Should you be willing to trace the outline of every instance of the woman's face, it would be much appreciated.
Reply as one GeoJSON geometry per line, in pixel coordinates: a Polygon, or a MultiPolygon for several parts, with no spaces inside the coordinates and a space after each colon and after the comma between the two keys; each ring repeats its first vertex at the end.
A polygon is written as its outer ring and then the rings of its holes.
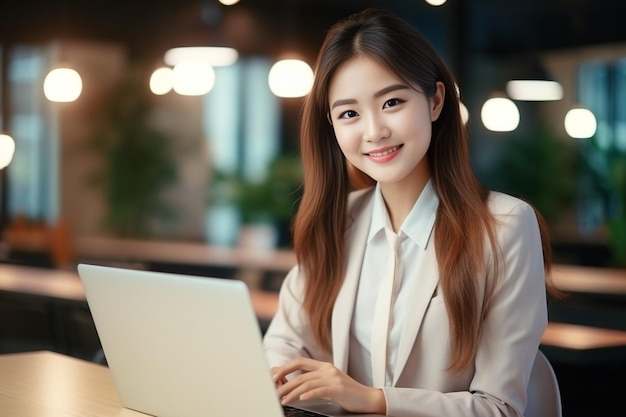
{"type": "Polygon", "coordinates": [[[443,105],[444,87],[442,83],[437,83],[437,91],[433,97],[429,99],[422,93],[399,79],[383,66],[368,57],[355,57],[340,66],[331,80],[329,91],[329,114],[338,143],[347,160],[356,167],[383,185],[392,183],[407,186],[423,184],[431,176],[426,155],[431,140],[432,124],[439,116],[443,105]]]}

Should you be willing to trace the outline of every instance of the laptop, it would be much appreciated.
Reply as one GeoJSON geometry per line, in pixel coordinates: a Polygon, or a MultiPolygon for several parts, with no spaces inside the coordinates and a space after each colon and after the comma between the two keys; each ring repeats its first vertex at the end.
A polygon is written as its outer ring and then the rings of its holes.
{"type": "Polygon", "coordinates": [[[245,283],[240,280],[193,276],[83,264],[79,264],[78,272],[84,287],[87,300],[118,395],[124,407],[158,417],[245,417],[249,416],[278,417],[306,414],[310,415],[343,416],[351,415],[335,403],[326,400],[302,401],[283,408],[277,396],[263,348],[261,330],[253,309],[249,292],[245,283]]]}

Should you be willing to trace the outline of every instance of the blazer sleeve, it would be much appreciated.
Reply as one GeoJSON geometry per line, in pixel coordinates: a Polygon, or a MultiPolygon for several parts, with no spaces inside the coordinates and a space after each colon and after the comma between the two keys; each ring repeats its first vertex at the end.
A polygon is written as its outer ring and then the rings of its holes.
{"type": "Polygon", "coordinates": [[[537,220],[533,208],[517,199],[513,205],[506,203],[506,210],[496,214],[498,242],[500,246],[499,266],[497,272],[497,282],[490,309],[482,325],[482,333],[474,363],[475,370],[468,390],[448,393],[412,388],[384,388],[387,405],[388,415],[399,417],[474,416],[522,416],[525,408],[527,384],[541,338],[547,324],[547,309],[542,247],[537,220]]]}
{"type": "Polygon", "coordinates": [[[293,359],[300,357],[305,357],[332,362],[330,355],[322,352],[311,333],[309,323],[302,305],[304,281],[297,265],[287,275],[282,284],[279,295],[279,307],[268,328],[263,339],[263,343],[267,359],[270,367],[281,366],[293,359]]]}

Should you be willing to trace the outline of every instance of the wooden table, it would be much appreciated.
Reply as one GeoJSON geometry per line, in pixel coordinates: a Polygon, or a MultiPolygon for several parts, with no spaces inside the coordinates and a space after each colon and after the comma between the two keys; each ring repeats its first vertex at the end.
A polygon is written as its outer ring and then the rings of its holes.
{"type": "MultiPolygon", "coordinates": [[[[79,303],[86,305],[84,290],[77,273],[73,271],[51,270],[4,264],[0,264],[0,292],[5,292],[79,303]]],[[[564,349],[577,355],[591,353],[601,348],[618,352],[623,361],[624,346],[626,346],[626,332],[621,332],[598,328],[557,323],[550,323],[541,343],[549,349],[564,349]]],[[[601,294],[626,294],[626,271],[562,265],[556,265],[554,269],[554,278],[557,285],[565,291],[601,294]]],[[[278,307],[278,296],[276,292],[251,289],[251,296],[254,309],[260,320],[267,322],[273,317],[278,307]]],[[[64,341],[63,335],[57,335],[57,340],[64,341]]]]}
{"type": "Polygon", "coordinates": [[[552,360],[577,364],[626,363],[626,331],[574,324],[554,322],[549,322],[541,340],[541,350],[552,360]]]}
{"type": "Polygon", "coordinates": [[[0,264],[0,291],[31,295],[49,298],[54,298],[63,300],[84,302],[86,300],[83,286],[78,276],[77,272],[73,271],[39,268],[5,264],[0,264]]]}
{"type": "Polygon", "coordinates": [[[542,344],[548,346],[557,346],[574,350],[588,350],[620,347],[626,348],[626,332],[622,331],[570,324],[563,323],[551,322],[546,329],[542,338],[542,344]]]}
{"type": "MultiPolygon", "coordinates": [[[[86,299],[84,289],[77,272],[73,271],[47,269],[5,264],[0,264],[0,291],[37,296],[55,299],[85,303],[86,299]]],[[[271,319],[276,311],[277,305],[276,293],[272,292],[252,289],[250,292],[254,309],[260,319],[271,319]]]]}
{"type": "Polygon", "coordinates": [[[4,251],[9,253],[13,250],[44,255],[48,254],[55,265],[63,268],[79,262],[102,264],[113,264],[144,267],[148,269],[177,271],[190,269],[203,275],[211,275],[241,279],[252,288],[260,288],[264,275],[283,276],[297,263],[294,251],[287,248],[267,248],[244,244],[232,247],[217,246],[199,242],[91,237],[73,237],[70,241],[55,246],[50,243],[50,233],[43,231],[22,232],[5,233],[6,242],[0,241],[0,260],[4,251]]]}
{"type": "Polygon", "coordinates": [[[626,269],[591,267],[579,266],[560,264],[553,265],[552,276],[555,284],[562,290],[567,292],[619,296],[626,296],[626,269]]]}
{"type": "MultiPolygon", "coordinates": [[[[36,337],[36,341],[26,340],[14,330],[9,330],[0,337],[0,346],[3,352],[14,352],[19,350],[48,349],[88,359],[101,360],[101,351],[95,327],[90,316],[83,286],[76,271],[54,270],[5,264],[0,264],[0,302],[10,303],[11,307],[19,317],[30,314],[24,309],[34,303],[41,310],[38,314],[47,317],[43,328],[28,327],[29,338],[36,337]],[[20,346],[27,344],[26,348],[21,347],[15,348],[16,343],[20,346]]],[[[250,289],[252,304],[262,329],[265,329],[276,312],[278,301],[276,292],[250,289]]],[[[15,315],[3,319],[15,323],[15,315]]],[[[14,324],[7,324],[11,329],[14,324]]]]}
{"type": "MultiPolygon", "coordinates": [[[[53,270],[6,264],[0,264],[0,291],[3,291],[84,302],[85,300],[84,290],[76,271],[53,270]]],[[[558,264],[553,267],[553,279],[557,286],[567,292],[573,292],[609,295],[626,296],[626,270],[615,269],[583,267],[558,264]]],[[[272,318],[277,308],[277,295],[271,291],[264,291],[252,289],[251,294],[253,304],[259,318],[267,320],[272,318]]],[[[286,268],[292,259],[283,252],[285,262],[282,266],[286,268]]]]}
{"type": "Polygon", "coordinates": [[[103,366],[51,352],[33,352],[27,353],[0,355],[0,417],[78,417],[144,417],[147,415],[124,408],[119,400],[108,368],[103,366]]]}
{"type": "Polygon", "coordinates": [[[77,238],[75,243],[77,256],[82,259],[103,259],[138,262],[148,262],[171,263],[193,265],[204,265],[229,268],[281,272],[285,273],[296,264],[296,258],[294,252],[289,249],[263,249],[243,246],[229,247],[223,247],[197,243],[102,238],[77,238]]]}

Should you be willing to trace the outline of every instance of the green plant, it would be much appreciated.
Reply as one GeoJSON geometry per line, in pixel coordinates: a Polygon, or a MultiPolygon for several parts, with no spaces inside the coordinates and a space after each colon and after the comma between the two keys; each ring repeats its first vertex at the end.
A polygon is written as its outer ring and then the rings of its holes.
{"type": "Polygon", "coordinates": [[[301,187],[303,180],[302,166],[298,155],[279,155],[270,165],[266,177],[259,181],[250,179],[239,173],[214,172],[209,191],[210,204],[225,203],[231,203],[238,207],[244,223],[267,222],[283,224],[290,223],[296,212],[301,193],[301,187]]]}
{"type": "Polygon", "coordinates": [[[94,172],[90,179],[92,184],[103,190],[107,203],[107,209],[104,221],[104,227],[115,235],[123,237],[150,237],[153,223],[160,220],[170,220],[175,216],[173,211],[160,196],[164,188],[176,180],[176,166],[169,138],[149,125],[148,118],[150,106],[144,92],[140,87],[137,77],[131,74],[127,79],[123,80],[112,95],[105,112],[98,135],[94,137],[89,148],[101,158],[102,166],[94,172]]]}
{"type": "Polygon", "coordinates": [[[563,211],[572,206],[576,196],[577,158],[575,145],[571,142],[555,137],[545,128],[539,128],[529,135],[509,137],[504,145],[498,162],[491,173],[487,182],[490,187],[522,198],[532,203],[540,212],[549,224],[558,220],[563,211]]]}
{"type": "Polygon", "coordinates": [[[614,266],[626,267],[626,150],[620,148],[613,144],[608,147],[601,147],[595,137],[581,143],[580,149],[583,158],[585,171],[589,176],[593,183],[597,198],[603,203],[606,220],[607,238],[611,253],[614,266]]]}

